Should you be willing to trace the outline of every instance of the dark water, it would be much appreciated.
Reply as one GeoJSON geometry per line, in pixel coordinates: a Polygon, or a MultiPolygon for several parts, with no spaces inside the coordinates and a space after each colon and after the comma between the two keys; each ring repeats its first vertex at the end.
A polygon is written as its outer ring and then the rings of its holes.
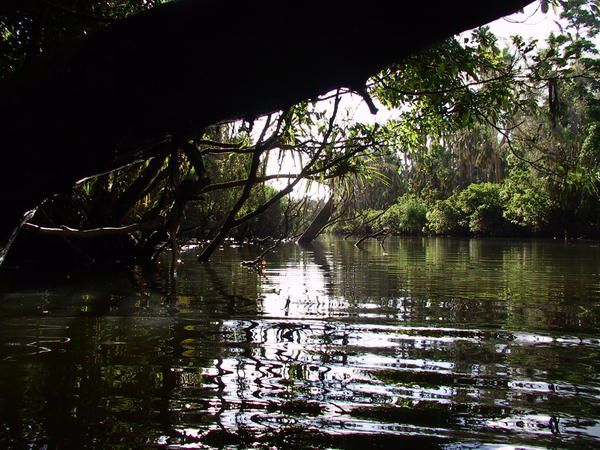
{"type": "Polygon", "coordinates": [[[327,238],[306,249],[292,244],[269,256],[260,273],[242,267],[239,260],[250,259],[259,249],[228,248],[219,252],[210,265],[195,263],[196,249],[187,249],[176,283],[169,279],[167,267],[134,267],[132,271],[58,274],[50,268],[15,279],[0,302],[0,448],[428,448],[600,448],[600,254],[598,245],[578,243],[417,238],[388,240],[384,249],[372,242],[359,249],[344,241],[327,238]]]}

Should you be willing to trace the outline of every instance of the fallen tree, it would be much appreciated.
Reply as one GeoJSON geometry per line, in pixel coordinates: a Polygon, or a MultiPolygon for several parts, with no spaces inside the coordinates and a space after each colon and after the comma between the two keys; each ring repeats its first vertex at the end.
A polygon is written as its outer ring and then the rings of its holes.
{"type": "Polygon", "coordinates": [[[311,0],[293,4],[271,0],[256,2],[226,2],[182,0],[170,3],[110,25],[84,40],[63,49],[62,53],[42,56],[0,84],[0,131],[5,163],[0,174],[0,193],[3,212],[0,227],[0,245],[5,245],[26,211],[32,209],[51,193],[68,189],[79,180],[170,151],[172,145],[180,145],[209,125],[238,118],[253,118],[342,86],[366,95],[365,84],[368,77],[385,66],[445,37],[505,15],[525,6],[530,0],[396,2],[375,0],[366,7],[363,2],[334,0],[326,2],[311,0]]]}

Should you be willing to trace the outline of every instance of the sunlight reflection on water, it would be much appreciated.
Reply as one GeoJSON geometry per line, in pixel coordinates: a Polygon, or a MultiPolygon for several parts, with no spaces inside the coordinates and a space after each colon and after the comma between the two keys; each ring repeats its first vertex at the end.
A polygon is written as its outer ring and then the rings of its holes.
{"type": "Polygon", "coordinates": [[[525,448],[547,447],[594,448],[600,441],[600,393],[599,278],[600,255],[589,247],[513,241],[469,241],[434,239],[390,239],[385,250],[370,242],[362,251],[343,241],[326,241],[305,249],[291,244],[270,255],[268,264],[260,274],[239,266],[253,255],[247,248],[224,249],[210,266],[194,263],[194,247],[185,252],[176,287],[166,276],[166,268],[136,268],[130,273],[81,275],[60,286],[8,292],[0,305],[0,420],[0,441],[10,446],[38,445],[119,447],[124,441],[135,447],[160,446],[172,448],[242,447],[351,448],[398,445],[453,448],[525,448]]]}

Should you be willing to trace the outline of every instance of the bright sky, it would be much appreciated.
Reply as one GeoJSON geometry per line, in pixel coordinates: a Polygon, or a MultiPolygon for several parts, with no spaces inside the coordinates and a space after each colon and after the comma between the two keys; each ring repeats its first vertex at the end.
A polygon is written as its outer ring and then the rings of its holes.
{"type": "MultiPolygon", "coordinates": [[[[525,8],[523,13],[518,13],[497,20],[489,24],[492,32],[502,40],[505,45],[510,45],[510,36],[519,35],[526,39],[537,39],[541,45],[551,32],[559,32],[558,17],[552,8],[545,14],[541,12],[540,3],[536,1],[525,8]]],[[[379,109],[377,115],[372,115],[362,98],[357,95],[348,94],[344,97],[340,105],[341,110],[347,110],[356,122],[371,123],[376,122],[383,123],[393,117],[397,112],[387,110],[374,100],[379,109]]],[[[268,173],[295,173],[299,171],[291,160],[285,161],[281,170],[273,157],[268,168],[268,173]]],[[[313,183],[308,192],[314,198],[325,198],[329,193],[326,187],[313,183]]],[[[305,191],[306,185],[301,181],[294,191],[297,195],[302,195],[305,191]]],[[[287,184],[287,179],[272,183],[275,187],[281,189],[287,184]]]]}
{"type": "Polygon", "coordinates": [[[558,18],[551,6],[546,14],[542,13],[539,2],[534,2],[526,7],[523,13],[519,13],[496,20],[489,25],[493,33],[505,39],[513,35],[520,35],[526,39],[533,38],[543,41],[552,32],[560,32],[557,22],[558,18]]]}

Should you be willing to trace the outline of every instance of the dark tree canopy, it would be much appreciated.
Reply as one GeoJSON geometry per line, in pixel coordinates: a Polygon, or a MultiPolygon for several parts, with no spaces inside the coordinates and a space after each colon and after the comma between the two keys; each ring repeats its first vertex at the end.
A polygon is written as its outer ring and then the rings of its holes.
{"type": "Polygon", "coordinates": [[[3,212],[0,235],[3,245],[26,210],[34,207],[50,193],[70,188],[77,180],[117,168],[165,150],[172,143],[183,142],[209,125],[223,121],[266,114],[339,87],[348,87],[359,92],[370,75],[399,59],[448,36],[490,21],[524,7],[530,0],[398,2],[379,0],[369,2],[309,0],[292,4],[271,0],[257,2],[180,0],[163,5],[111,24],[81,41],[62,46],[56,53],[42,55],[4,80],[0,86],[0,127],[5,163],[0,177],[3,212]]]}

